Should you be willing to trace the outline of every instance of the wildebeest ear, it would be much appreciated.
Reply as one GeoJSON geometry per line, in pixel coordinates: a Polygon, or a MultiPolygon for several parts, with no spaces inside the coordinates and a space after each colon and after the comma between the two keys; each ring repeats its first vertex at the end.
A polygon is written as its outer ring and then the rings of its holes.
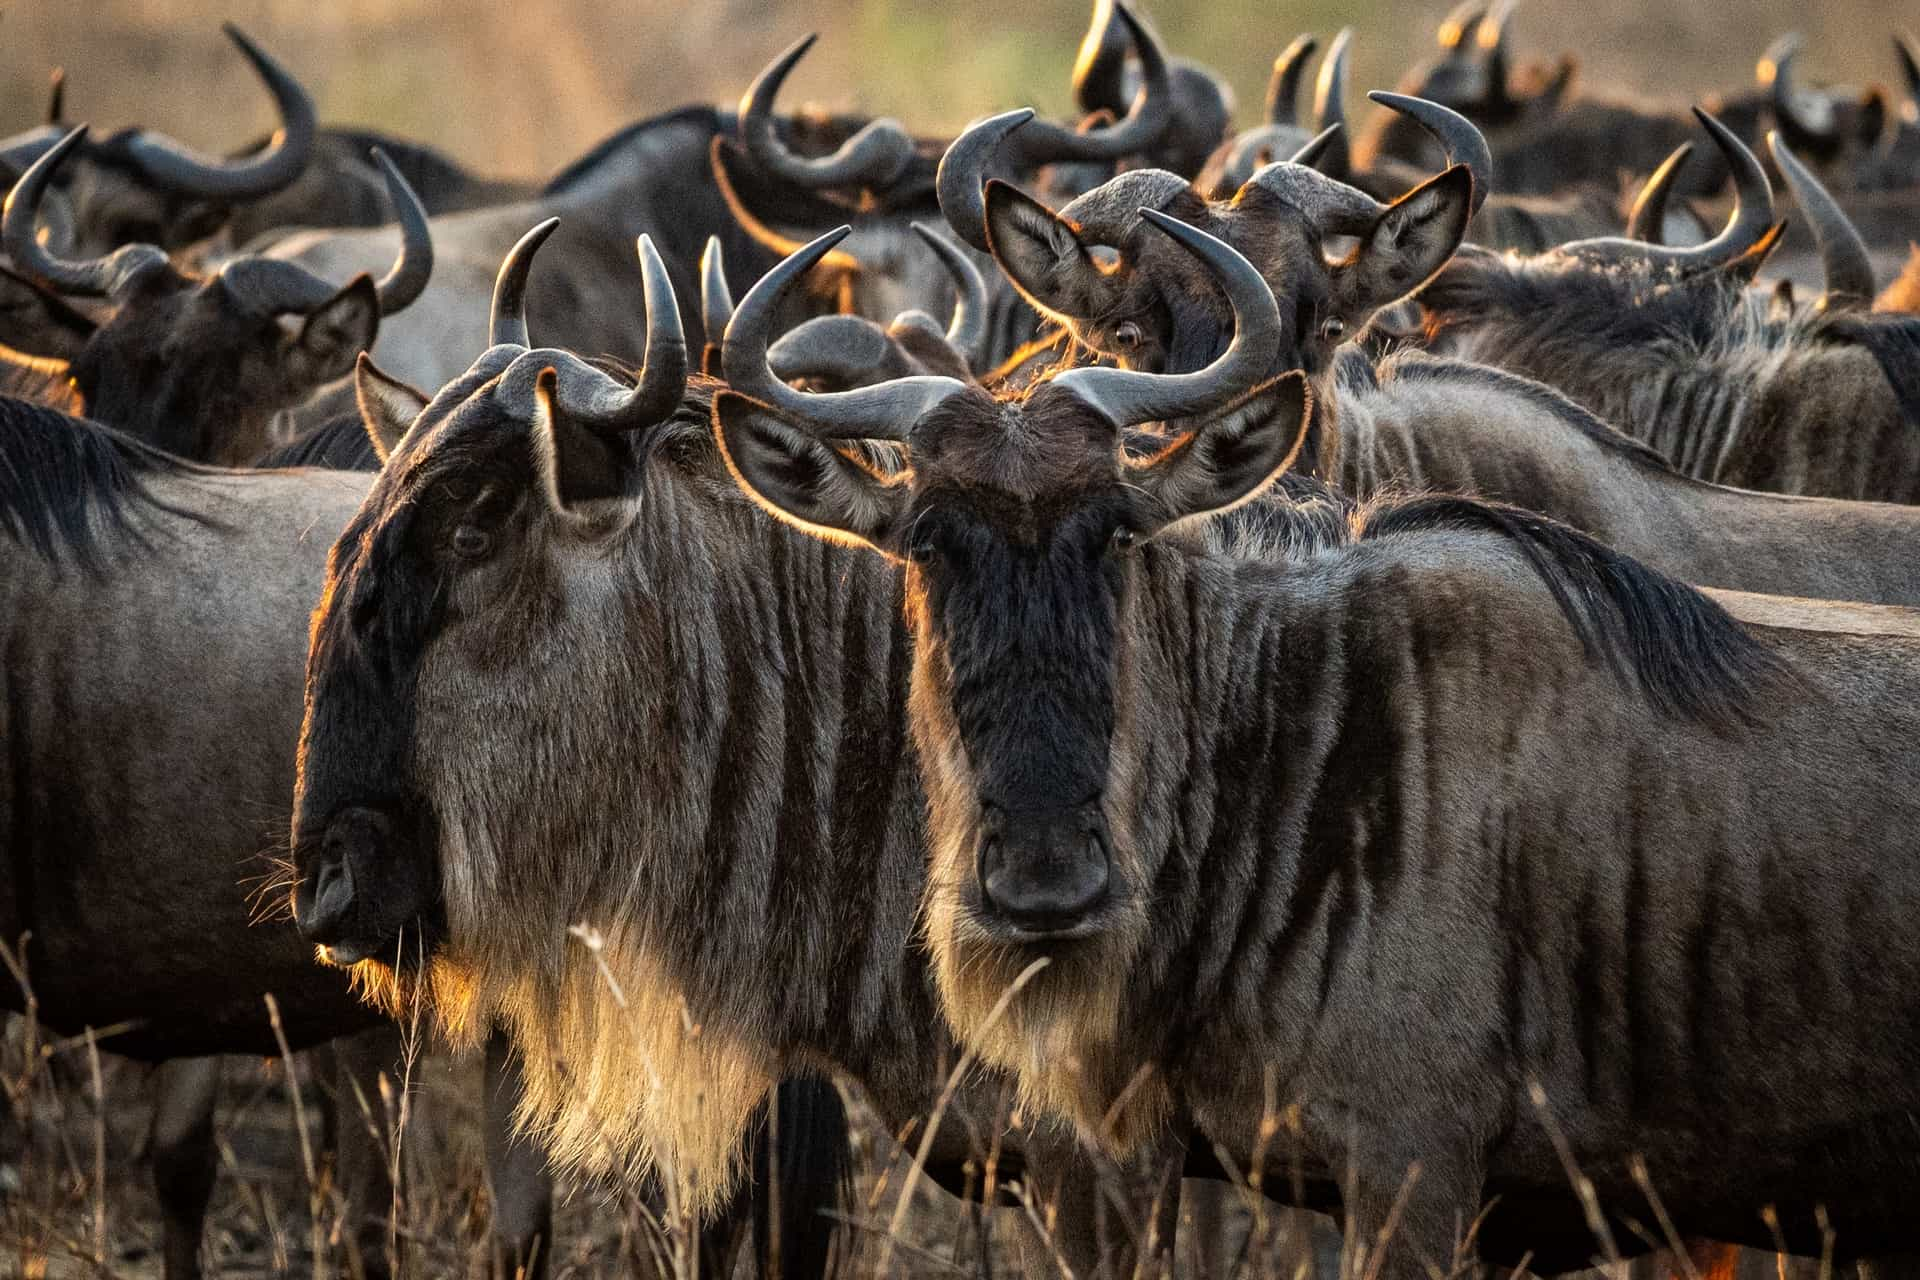
{"type": "Polygon", "coordinates": [[[78,356],[97,328],[96,322],[56,294],[0,266],[0,344],[29,356],[72,360],[78,356]]]}
{"type": "Polygon", "coordinates": [[[1456,165],[1412,190],[1381,212],[1349,257],[1335,268],[1335,298],[1350,332],[1358,329],[1379,309],[1417,291],[1444,267],[1464,238],[1470,214],[1472,178],[1465,166],[1456,165]]]}
{"type": "Polygon", "coordinates": [[[1305,439],[1313,404],[1303,371],[1294,370],[1264,384],[1148,459],[1128,462],[1131,479],[1152,497],[1156,532],[1184,520],[1223,511],[1255,497],[1294,461],[1305,439]]]}
{"type": "Polygon", "coordinates": [[[1014,285],[1033,306],[1053,316],[1068,319],[1087,319],[1103,312],[1102,300],[1110,288],[1110,279],[1094,259],[1073,225],[1012,185],[993,179],[985,187],[986,226],[989,251],[1014,285]]]}
{"type": "Polygon", "coordinates": [[[411,386],[386,374],[376,366],[368,354],[363,351],[358,354],[354,370],[354,392],[358,410],[375,452],[383,465],[396,450],[408,430],[429,402],[429,398],[411,386]]]}
{"type": "Polygon", "coordinates": [[[539,373],[535,384],[533,438],[536,464],[552,509],[570,515],[578,504],[621,497],[626,492],[626,461],[622,445],[587,428],[566,412],[557,395],[558,371],[550,366],[539,373]]]}
{"type": "Polygon", "coordinates": [[[722,390],[713,401],[713,425],[727,465],[742,489],[769,513],[831,542],[868,544],[888,555],[897,554],[897,528],[908,497],[903,477],[885,477],[815,437],[787,425],[771,408],[738,393],[722,390]]]}
{"type": "Polygon", "coordinates": [[[370,276],[363,273],[305,317],[289,351],[291,371],[308,386],[316,386],[347,375],[354,368],[357,355],[371,347],[378,329],[380,310],[376,288],[370,276]]]}

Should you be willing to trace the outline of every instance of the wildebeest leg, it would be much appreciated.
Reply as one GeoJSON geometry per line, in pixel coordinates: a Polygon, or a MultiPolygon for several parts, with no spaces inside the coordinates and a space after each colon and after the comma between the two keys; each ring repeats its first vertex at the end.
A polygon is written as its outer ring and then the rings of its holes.
{"type": "Polygon", "coordinates": [[[353,1252],[354,1273],[376,1280],[391,1274],[398,1259],[391,1257],[389,1223],[395,1200],[390,1161],[394,1140],[380,1082],[386,1076],[396,1097],[401,1077],[402,1043],[398,1026],[382,1026],[332,1042],[333,1090],[332,1137],[337,1185],[343,1196],[348,1246],[353,1252]]]}
{"type": "Polygon", "coordinates": [[[851,1196],[847,1117],[839,1089],[830,1081],[805,1076],[783,1080],[776,1092],[768,1123],[757,1133],[751,1157],[754,1191],[752,1203],[756,1267],[761,1277],[789,1280],[814,1280],[827,1274],[834,1231],[833,1211],[845,1208],[851,1196]]]}
{"type": "Polygon", "coordinates": [[[217,1153],[214,1137],[214,1118],[222,1067],[218,1057],[174,1059],[162,1064],[155,1073],[150,1143],[153,1176],[162,1216],[164,1272],[166,1280],[193,1280],[201,1275],[201,1251],[207,1207],[217,1171],[217,1153]]]}
{"type": "Polygon", "coordinates": [[[512,1133],[513,1114],[523,1090],[520,1065],[506,1033],[496,1029],[487,1042],[483,1092],[483,1117],[487,1171],[492,1203],[492,1241],[493,1273],[496,1277],[540,1280],[547,1270],[552,1238],[552,1185],[544,1151],[533,1139],[512,1133]]]}
{"type": "Polygon", "coordinates": [[[1183,1120],[1167,1126],[1168,1136],[1125,1164],[1091,1154],[1058,1125],[1028,1137],[1027,1177],[1042,1219],[1050,1224],[1048,1239],[1036,1240],[1029,1220],[1024,1248],[1028,1256],[1027,1274],[1048,1274],[1064,1263],[1076,1278],[1095,1277],[1118,1280],[1165,1274],[1173,1261],[1188,1126],[1183,1120]]]}

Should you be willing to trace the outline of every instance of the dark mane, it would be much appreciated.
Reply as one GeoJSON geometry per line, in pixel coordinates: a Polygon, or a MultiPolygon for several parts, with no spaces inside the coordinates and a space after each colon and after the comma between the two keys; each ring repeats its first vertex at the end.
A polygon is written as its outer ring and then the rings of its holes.
{"type": "Polygon", "coordinates": [[[1494,367],[1410,351],[1391,356],[1379,369],[1387,381],[1474,384],[1523,400],[1533,409],[1576,430],[1601,447],[1678,479],[1687,480],[1664,455],[1645,443],[1613,427],[1578,402],[1553,387],[1494,367]]]}
{"type": "Polygon", "coordinates": [[[636,137],[645,132],[687,122],[702,124],[710,130],[717,131],[721,126],[720,113],[712,106],[694,105],[681,108],[634,123],[605,138],[547,182],[539,194],[544,197],[562,194],[590,174],[612,154],[629,146],[636,137]]]}
{"type": "Polygon", "coordinates": [[[1786,677],[1789,669],[1708,597],[1556,521],[1518,508],[1443,495],[1424,495],[1366,503],[1354,517],[1356,540],[1441,529],[1489,532],[1505,538],[1524,558],[1547,587],[1589,656],[1604,662],[1624,678],[1630,674],[1663,712],[1724,726],[1752,722],[1752,696],[1769,683],[1786,677]]]}
{"type": "Polygon", "coordinates": [[[1417,298],[1426,309],[1429,338],[1443,338],[1449,329],[1494,324],[1533,368],[1546,368],[1561,356],[1587,367],[1597,353],[1638,350],[1665,344],[1693,353],[1715,355],[1747,348],[1862,347],[1871,353],[1896,396],[1903,419],[1920,425],[1920,316],[1805,310],[1789,318],[1769,318],[1739,281],[1714,273],[1678,281],[1653,278],[1641,271],[1601,268],[1547,256],[1534,260],[1481,252],[1459,254],[1417,298]]]}
{"type": "Polygon", "coordinates": [[[1430,338],[1458,325],[1524,320],[1527,332],[1545,345],[1568,342],[1614,349],[1677,341],[1704,347],[1720,334],[1742,299],[1742,286],[1711,274],[1683,282],[1658,281],[1639,271],[1601,268],[1553,257],[1521,258],[1483,250],[1458,254],[1416,298],[1427,310],[1430,338]]]}
{"type": "Polygon", "coordinates": [[[269,449],[253,461],[252,466],[257,469],[316,467],[325,469],[370,472],[379,471],[381,464],[358,412],[345,411],[328,419],[292,440],[269,449]]]}
{"type": "Polygon", "coordinates": [[[149,478],[205,470],[98,424],[13,398],[0,396],[0,523],[9,537],[55,564],[64,548],[91,574],[103,571],[103,553],[110,537],[142,538],[133,518],[142,507],[199,520],[197,515],[162,502],[146,486],[149,478]]]}

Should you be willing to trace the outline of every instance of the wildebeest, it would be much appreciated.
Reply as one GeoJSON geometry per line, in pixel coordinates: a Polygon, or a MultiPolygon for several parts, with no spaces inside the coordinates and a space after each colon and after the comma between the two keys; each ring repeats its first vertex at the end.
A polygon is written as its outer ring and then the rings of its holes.
{"type": "MultiPolygon", "coordinates": [[[[1094,0],[1088,29],[1076,59],[1072,77],[1075,100],[1091,121],[1103,116],[1118,120],[1133,113],[1154,72],[1132,20],[1135,16],[1120,0],[1094,0]]],[[[1232,91],[1210,70],[1185,58],[1166,59],[1168,108],[1164,127],[1140,149],[1140,162],[1190,175],[1196,173],[1227,134],[1233,110],[1232,91]]]]}
{"type": "MultiPolygon", "coordinates": [[[[430,213],[451,212],[524,197],[530,190],[522,184],[476,177],[431,148],[365,130],[319,126],[312,98],[287,69],[230,23],[223,28],[260,77],[280,110],[281,124],[276,133],[224,159],[213,159],[150,129],[128,129],[81,146],[54,184],[62,221],[49,242],[58,252],[97,258],[131,243],[149,243],[176,254],[217,236],[233,249],[245,248],[264,233],[283,227],[376,226],[390,221],[384,173],[367,159],[374,146],[388,152],[430,213]]],[[[0,173],[10,185],[70,131],[56,110],[46,124],[0,141],[0,173]]]]}
{"type": "Polygon", "coordinates": [[[16,273],[0,279],[16,310],[38,315],[42,347],[27,354],[62,361],[85,414],[180,456],[227,464],[245,463],[267,448],[273,415],[350,373],[355,356],[372,344],[383,319],[399,314],[421,296],[434,270],[434,250],[425,212],[390,159],[375,151],[400,228],[398,251],[379,280],[360,273],[341,286],[289,263],[250,254],[233,258],[209,275],[179,267],[155,244],[128,244],[100,257],[70,258],[56,253],[35,236],[36,211],[54,173],[87,133],[82,125],[33,163],[8,195],[0,235],[16,273]],[[104,308],[97,319],[80,315],[67,299],[95,300],[104,308]]]}
{"type": "MultiPolygon", "coordinates": [[[[0,937],[10,949],[31,934],[23,955],[39,1020],[65,1034],[122,1026],[101,1048],[149,1061],[219,1053],[279,1054],[261,993],[275,993],[288,1042],[297,1049],[387,1023],[387,1017],[356,997],[343,974],[314,964],[311,947],[282,916],[261,921],[246,884],[267,879],[266,854],[284,847],[298,736],[307,613],[322,581],[326,547],[366,492],[369,476],[312,469],[244,472],[195,467],[95,425],[14,400],[0,398],[0,628],[6,639],[1,826],[0,937]]],[[[197,1249],[217,1161],[211,1126],[215,1073],[195,1071],[155,1114],[154,1165],[164,1215],[168,1280],[197,1274],[197,1249]]],[[[814,1215],[832,1196],[845,1140],[832,1091],[782,1086],[780,1220],[787,1274],[817,1274],[826,1260],[814,1215]]],[[[484,1098],[496,1250],[538,1276],[552,1247],[544,1162],[539,1148],[505,1139],[518,1077],[503,1040],[489,1039],[484,1098]]],[[[385,1161],[349,1100],[340,1115],[340,1186],[370,1219],[361,1264],[384,1272],[385,1161]]],[[[751,1214],[767,1213],[767,1146],[757,1138],[755,1189],[730,1203],[708,1238],[714,1254],[751,1214]]],[[[389,1039],[376,1038],[351,1060],[362,1094],[377,1100],[372,1073],[394,1070],[389,1039]]],[[[10,979],[0,985],[0,1012],[22,1012],[25,993],[10,979]]]]}
{"type": "MultiPolygon", "coordinates": [[[[1827,298],[1852,297],[1856,307],[1800,308],[1784,315],[1755,300],[1745,286],[1774,239],[1758,191],[1715,242],[1689,249],[1662,248],[1623,239],[1567,245],[1529,258],[1468,251],[1458,254],[1419,295],[1430,341],[1453,355],[1493,364],[1558,387],[1621,429],[1653,446],[1689,475],[1749,489],[1897,502],[1920,501],[1920,326],[1911,315],[1862,313],[1857,308],[1870,284],[1852,255],[1829,242],[1827,298]]],[[[1783,147],[1777,150],[1784,168],[1801,186],[1803,208],[1816,212],[1818,188],[1783,147]]],[[[1749,153],[1734,162],[1764,185],[1757,162],[1749,153]]]]}
{"type": "Polygon", "coordinates": [[[919,377],[831,395],[793,392],[764,366],[768,299],[749,293],[730,324],[714,424],[737,480],[780,519],[905,564],[914,640],[912,730],[931,805],[927,931],[946,1016],[984,1058],[1018,1074],[1027,1097],[1117,1153],[1142,1149],[1185,1113],[1234,1153],[1283,1179],[1290,1148],[1348,1175],[1341,1192],[1352,1236],[1385,1250],[1366,1269],[1395,1278],[1448,1270],[1466,1231],[1533,1230],[1539,1201],[1579,1168],[1612,1231],[1656,1218],[1633,1173],[1641,1161],[1677,1230],[1761,1245],[1807,1253],[1848,1257],[1914,1248],[1917,1137],[1889,1120],[1920,1106],[1920,960],[1887,942],[1920,904],[1910,836],[1920,817],[1920,623],[1876,634],[1774,625],[1752,635],[1708,599],[1560,525],[1511,509],[1440,495],[1384,504],[1281,562],[1199,553],[1169,533],[1245,503],[1288,466],[1308,423],[1306,379],[1270,376],[1291,327],[1260,274],[1222,242],[1150,207],[1139,215],[1208,263],[1235,314],[1234,339],[1213,363],[1187,374],[1076,368],[1012,401],[950,379],[919,377]],[[910,478],[875,475],[841,443],[880,438],[905,445],[910,478]],[[1178,433],[1146,458],[1123,447],[1127,427],[1160,420],[1178,433]],[[1263,387],[1292,411],[1242,411],[1263,387]]]}

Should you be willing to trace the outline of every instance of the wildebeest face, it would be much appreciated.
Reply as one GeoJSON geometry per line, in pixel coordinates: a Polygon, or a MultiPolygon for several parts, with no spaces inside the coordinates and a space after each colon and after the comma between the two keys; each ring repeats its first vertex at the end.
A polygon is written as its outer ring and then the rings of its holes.
{"type": "Polygon", "coordinates": [[[305,400],[317,387],[350,373],[355,355],[372,344],[381,314],[372,280],[363,275],[306,313],[266,314],[237,300],[222,277],[197,280],[168,271],[154,272],[150,281],[119,302],[71,360],[70,375],[88,415],[183,456],[230,464],[245,463],[270,445],[269,427],[275,412],[305,400]]]}
{"type": "MultiPolygon", "coordinates": [[[[1163,191],[1157,209],[1224,240],[1260,269],[1280,306],[1283,328],[1281,367],[1316,374],[1328,366],[1335,348],[1383,307],[1410,293],[1442,266],[1464,236],[1473,189],[1469,172],[1457,165],[1385,207],[1310,171],[1283,164],[1265,169],[1228,201],[1204,201],[1184,185],[1163,191]],[[1354,207],[1330,212],[1316,204],[1325,185],[1354,207]],[[1338,259],[1328,257],[1338,235],[1353,245],[1338,259]],[[1300,178],[1301,195],[1290,198],[1287,178],[1300,178]]],[[[1131,369],[1182,374],[1203,367],[1223,351],[1232,334],[1231,310],[1204,266],[1151,229],[1135,214],[1114,211],[1141,198],[1142,173],[1114,179],[1112,196],[1090,192],[1058,215],[1005,183],[989,182],[986,193],[988,235],[996,261],[1035,306],[1069,326],[1077,341],[1131,369]]]]}
{"type": "Polygon", "coordinates": [[[86,140],[85,127],[74,130],[31,164],[10,193],[0,220],[0,237],[15,272],[0,282],[6,313],[40,317],[47,348],[25,347],[25,355],[66,359],[73,388],[89,416],[185,457],[241,465],[263,452],[274,416],[351,371],[356,354],[372,344],[381,318],[410,304],[424,289],[432,268],[432,244],[424,210],[390,158],[375,150],[402,228],[402,246],[393,268],[377,283],[364,274],[339,287],[288,261],[255,255],[236,256],[210,275],[180,269],[155,243],[127,244],[104,256],[68,257],[40,241],[34,218],[62,165],[86,140]],[[78,317],[62,298],[94,299],[98,312],[78,317]]]}
{"type": "Polygon", "coordinates": [[[388,463],[331,554],[325,592],[313,618],[294,830],[295,913],[304,934],[337,963],[394,959],[403,931],[414,927],[426,949],[438,942],[441,921],[437,822],[414,771],[420,670],[431,649],[507,571],[498,554],[523,519],[530,468],[525,431],[503,430],[488,398],[471,394],[498,372],[502,360],[486,358],[429,404],[368,368],[358,379],[362,411],[388,463]]]}
{"type": "Polygon", "coordinates": [[[231,215],[228,206],[156,188],[125,162],[114,163],[110,153],[114,140],[110,139],[100,148],[104,155],[83,155],[63,185],[74,212],[71,238],[63,247],[73,256],[103,256],[126,244],[152,243],[174,253],[197,244],[218,232],[231,215]]]}
{"type": "MultiPolygon", "coordinates": [[[[390,957],[417,929],[434,961],[427,971],[436,1013],[450,1033],[472,1031],[477,1008],[503,998],[487,977],[545,965],[576,915],[549,929],[546,914],[575,911],[611,868],[589,858],[598,829],[588,796],[614,742],[664,740],[655,688],[631,667],[658,648],[663,611],[642,607],[654,559],[691,554],[671,536],[630,536],[642,511],[680,512],[666,486],[645,483],[649,457],[677,458],[673,443],[689,436],[711,453],[703,405],[694,428],[675,419],[686,387],[685,347],[666,269],[647,239],[640,242],[650,307],[648,362],[632,389],[565,352],[527,348],[519,309],[531,256],[556,223],[550,219],[518,245],[501,272],[492,348],[429,403],[361,360],[355,378],[361,412],[385,465],[362,508],[334,548],[325,595],[314,617],[294,829],[295,913],[305,934],[344,962],[390,957]],[[501,910],[524,913],[519,931],[497,927],[501,910]]],[[[398,994],[387,968],[361,969],[371,986],[398,994]]],[[[632,844],[613,842],[626,870],[632,844]]]]}
{"type": "Polygon", "coordinates": [[[1263,387],[1252,400],[1175,437],[1151,458],[1128,457],[1115,424],[1064,384],[1045,384],[1023,403],[998,403],[977,388],[951,398],[915,422],[906,437],[913,468],[906,478],[877,476],[858,461],[784,424],[766,407],[731,393],[716,401],[716,426],[736,477],[769,509],[812,530],[860,541],[906,564],[915,643],[914,729],[934,813],[933,909],[967,937],[997,950],[1043,946],[1140,924],[1153,869],[1121,835],[1135,825],[1116,808],[1115,771],[1131,767],[1114,743],[1117,707],[1128,696],[1129,613],[1144,543],[1180,521],[1244,501],[1289,463],[1305,413],[1304,380],[1294,375],[1263,387]]]}

